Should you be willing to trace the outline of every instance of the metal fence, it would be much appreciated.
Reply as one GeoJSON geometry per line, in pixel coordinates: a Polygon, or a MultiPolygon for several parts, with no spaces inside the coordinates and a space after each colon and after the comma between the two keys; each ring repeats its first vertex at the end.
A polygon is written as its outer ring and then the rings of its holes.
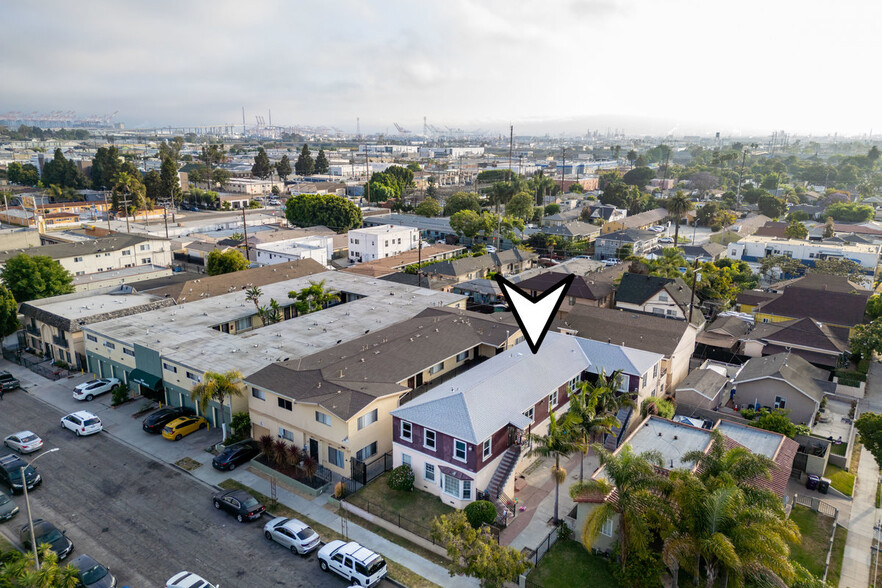
{"type": "Polygon", "coordinates": [[[367,484],[384,473],[392,469],[393,461],[392,452],[388,452],[370,462],[365,462],[351,457],[351,468],[352,478],[363,485],[367,484]]]}
{"type": "Polygon", "coordinates": [[[432,536],[431,529],[423,524],[400,514],[402,513],[386,509],[380,505],[364,499],[359,498],[355,501],[349,501],[350,504],[363,510],[370,514],[380,518],[420,537],[430,542],[434,545],[439,545],[432,536]]]}
{"type": "Polygon", "coordinates": [[[561,519],[558,525],[551,530],[534,548],[523,548],[522,552],[533,565],[535,568],[539,562],[556,542],[558,539],[560,531],[560,526],[565,525],[570,526],[565,519],[561,519]]]}
{"type": "Polygon", "coordinates": [[[838,509],[830,504],[816,497],[795,494],[794,497],[795,504],[805,506],[821,514],[835,518],[838,518],[838,509]]]}

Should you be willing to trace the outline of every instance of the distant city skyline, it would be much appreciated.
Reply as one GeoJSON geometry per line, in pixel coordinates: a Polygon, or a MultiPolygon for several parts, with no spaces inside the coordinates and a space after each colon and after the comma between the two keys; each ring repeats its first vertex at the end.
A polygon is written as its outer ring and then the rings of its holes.
{"type": "Polygon", "coordinates": [[[0,113],[69,110],[85,115],[119,112],[115,120],[130,128],[185,125],[242,124],[242,106],[249,126],[270,111],[276,126],[329,125],[354,133],[358,117],[363,132],[397,134],[394,123],[421,134],[424,115],[430,124],[501,133],[512,123],[520,135],[575,135],[617,128],[631,134],[720,134],[730,136],[771,133],[863,135],[882,132],[876,97],[882,84],[869,66],[875,51],[876,27],[882,20],[882,4],[867,2],[831,4],[814,0],[769,2],[747,0],[736,6],[690,0],[553,0],[539,4],[498,0],[285,2],[281,1],[113,2],[102,0],[82,4],[48,0],[38,3],[5,3],[0,68],[0,113]]]}

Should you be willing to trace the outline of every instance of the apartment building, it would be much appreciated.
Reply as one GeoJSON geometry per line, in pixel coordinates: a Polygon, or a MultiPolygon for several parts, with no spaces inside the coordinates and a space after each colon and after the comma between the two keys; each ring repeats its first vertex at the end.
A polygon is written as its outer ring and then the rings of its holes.
{"type": "Polygon", "coordinates": [[[353,263],[360,263],[393,256],[418,247],[420,243],[420,235],[418,230],[414,228],[402,227],[391,225],[382,225],[374,227],[368,227],[350,230],[348,234],[349,250],[349,260],[353,263]]]}
{"type": "Polygon", "coordinates": [[[333,238],[329,236],[311,236],[255,245],[256,261],[261,264],[268,265],[280,264],[303,259],[312,259],[326,267],[333,257],[334,245],[333,238]]]}

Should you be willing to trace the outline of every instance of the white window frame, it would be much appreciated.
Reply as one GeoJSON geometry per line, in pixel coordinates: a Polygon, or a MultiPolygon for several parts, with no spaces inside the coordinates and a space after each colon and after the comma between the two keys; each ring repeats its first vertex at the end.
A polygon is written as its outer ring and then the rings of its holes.
{"type": "Polygon", "coordinates": [[[436,482],[435,465],[427,462],[424,469],[424,477],[426,481],[436,482]]]}
{"type": "Polygon", "coordinates": [[[468,446],[466,442],[458,439],[454,439],[453,453],[452,458],[459,461],[466,462],[468,458],[467,457],[468,446]],[[459,457],[457,453],[461,444],[463,456],[459,457]]]}
{"type": "Polygon", "coordinates": [[[460,353],[456,356],[456,361],[459,362],[463,361],[469,358],[470,350],[467,350],[460,353]]]}
{"type": "Polygon", "coordinates": [[[402,453],[401,457],[402,459],[402,465],[406,465],[412,468],[412,460],[410,455],[408,454],[402,453]]]}
{"type": "Polygon", "coordinates": [[[446,494],[456,497],[458,500],[461,496],[461,481],[453,476],[446,474],[442,474],[442,491],[446,494]],[[448,490],[448,482],[450,479],[452,481],[451,486],[455,485],[456,489],[455,493],[448,490]]]}
{"type": "Polygon", "coordinates": [[[411,422],[405,421],[400,421],[400,439],[411,442],[413,441],[413,426],[411,422]],[[408,430],[405,434],[405,427],[408,430]]]}
{"type": "Polygon", "coordinates": [[[436,431],[429,429],[424,429],[424,439],[423,444],[425,448],[430,449],[434,451],[437,449],[437,435],[436,431]],[[431,445],[429,443],[429,436],[430,432],[432,436],[431,445]]]}
{"type": "Polygon", "coordinates": [[[378,420],[378,409],[375,408],[371,411],[365,414],[358,418],[357,423],[357,429],[360,430],[372,424],[378,420]]]}
{"type": "Polygon", "coordinates": [[[264,391],[258,388],[254,387],[252,387],[251,392],[252,397],[253,397],[257,399],[265,401],[266,400],[266,396],[264,391]]]}
{"type": "Polygon", "coordinates": [[[486,459],[492,455],[492,437],[485,440],[482,444],[482,459],[486,459]]]}
{"type": "Polygon", "coordinates": [[[572,392],[577,388],[581,381],[581,374],[582,373],[578,374],[568,382],[567,387],[568,391],[572,392]]]}
{"type": "Polygon", "coordinates": [[[558,402],[558,390],[554,390],[548,397],[549,413],[557,406],[558,402]]]}
{"type": "Polygon", "coordinates": [[[433,366],[429,369],[429,374],[432,375],[438,373],[443,370],[444,366],[444,362],[443,361],[433,366]]]}
{"type": "Polygon", "coordinates": [[[612,537],[613,533],[613,518],[607,518],[604,522],[601,527],[600,533],[605,536],[612,537]]]}
{"type": "Polygon", "coordinates": [[[279,431],[279,437],[285,439],[289,441],[294,441],[294,435],[293,431],[290,431],[280,426],[279,431]]]}
{"type": "Polygon", "coordinates": [[[317,410],[315,412],[315,418],[316,422],[318,422],[328,426],[332,426],[332,421],[331,416],[327,414],[317,410]]]}
{"type": "Polygon", "coordinates": [[[523,412],[523,415],[530,419],[531,423],[535,422],[534,412],[536,407],[532,406],[530,408],[523,412]]]}

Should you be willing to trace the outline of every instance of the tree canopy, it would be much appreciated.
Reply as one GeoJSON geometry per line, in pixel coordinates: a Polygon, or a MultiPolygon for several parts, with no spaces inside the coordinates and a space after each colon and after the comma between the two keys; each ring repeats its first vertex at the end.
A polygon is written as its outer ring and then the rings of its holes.
{"type": "Polygon", "coordinates": [[[283,155],[279,162],[277,162],[275,166],[277,174],[284,183],[289,175],[290,176],[292,172],[292,168],[289,159],[287,155],[283,155]]]}
{"type": "Polygon", "coordinates": [[[264,148],[260,147],[257,154],[254,159],[254,163],[251,170],[253,176],[262,179],[267,179],[272,176],[273,171],[273,167],[264,148]]]}
{"type": "Polygon", "coordinates": [[[0,337],[5,337],[15,332],[21,327],[17,316],[17,303],[11,291],[4,286],[0,286],[0,337]]]}
{"type": "Polygon", "coordinates": [[[439,216],[442,212],[442,208],[438,201],[431,197],[427,197],[415,207],[414,212],[418,215],[426,217],[430,217],[439,216]]]}
{"type": "Polygon", "coordinates": [[[315,160],[314,173],[317,174],[327,174],[329,170],[330,163],[323,149],[321,147],[315,160]]]}
{"type": "Polygon", "coordinates": [[[295,173],[302,176],[311,175],[315,172],[315,162],[312,157],[309,149],[308,144],[304,144],[301,150],[297,160],[295,163],[295,173]]]}
{"type": "Polygon", "coordinates": [[[286,206],[286,217],[291,224],[303,227],[318,225],[323,225],[339,233],[344,233],[351,229],[361,227],[362,223],[362,214],[359,208],[347,199],[335,195],[305,194],[300,194],[288,199],[286,206]]]}
{"type": "Polygon", "coordinates": [[[457,192],[447,198],[445,204],[443,212],[443,216],[450,216],[462,210],[471,210],[476,212],[480,212],[481,208],[479,195],[475,193],[457,192]]]}
{"type": "Polygon", "coordinates": [[[785,236],[790,239],[795,239],[802,240],[807,238],[808,234],[808,230],[804,224],[794,219],[788,225],[785,229],[785,236]]]}
{"type": "Polygon", "coordinates": [[[45,162],[43,166],[42,181],[45,186],[53,185],[57,185],[63,188],[72,188],[79,189],[86,186],[86,178],[79,170],[74,162],[65,158],[61,149],[56,147],[53,159],[45,162]]]}
{"type": "Polygon", "coordinates": [[[38,255],[32,256],[24,253],[20,253],[6,261],[0,277],[13,296],[15,301],[22,302],[65,294],[74,292],[73,279],[70,273],[51,257],[38,255]]]}
{"type": "Polygon", "coordinates": [[[882,415],[871,412],[865,412],[854,422],[855,426],[860,434],[861,441],[865,447],[869,450],[876,460],[877,464],[882,464],[882,415]]]}
{"type": "Polygon", "coordinates": [[[249,263],[238,249],[230,249],[223,251],[216,249],[208,253],[206,270],[208,274],[212,276],[240,271],[248,268],[249,263]]]}
{"type": "Polygon", "coordinates": [[[836,203],[831,205],[826,209],[825,214],[835,220],[847,222],[860,222],[872,219],[874,216],[874,210],[871,206],[848,202],[836,203]]]}
{"type": "Polygon", "coordinates": [[[646,186],[650,181],[656,177],[656,172],[652,169],[648,167],[635,167],[624,174],[622,179],[625,184],[642,188],[646,186]]]}

